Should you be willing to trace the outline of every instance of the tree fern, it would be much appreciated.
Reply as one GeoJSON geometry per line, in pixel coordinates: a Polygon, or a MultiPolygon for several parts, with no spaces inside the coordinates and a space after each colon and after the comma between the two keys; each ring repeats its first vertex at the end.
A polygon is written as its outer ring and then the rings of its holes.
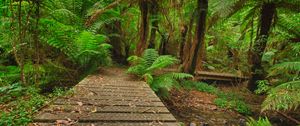
{"type": "Polygon", "coordinates": [[[79,62],[82,65],[87,66],[92,65],[107,64],[109,59],[108,60],[109,54],[109,48],[110,48],[109,44],[107,44],[105,43],[106,39],[106,36],[102,35],[94,35],[93,33],[85,31],[84,31],[76,38],[75,43],[76,48],[77,48],[75,52],[75,60],[79,62]]]}
{"type": "Polygon", "coordinates": [[[192,78],[193,76],[189,74],[183,73],[163,73],[158,75],[154,75],[155,71],[159,70],[160,69],[165,68],[178,62],[178,60],[172,56],[168,55],[165,55],[159,56],[158,52],[154,49],[148,49],[146,50],[145,50],[142,56],[143,57],[133,56],[129,57],[128,60],[130,62],[134,65],[127,70],[128,73],[137,75],[144,78],[145,80],[150,86],[153,90],[163,96],[167,96],[168,94],[167,92],[172,88],[179,85],[178,80],[189,78],[192,78]]]}

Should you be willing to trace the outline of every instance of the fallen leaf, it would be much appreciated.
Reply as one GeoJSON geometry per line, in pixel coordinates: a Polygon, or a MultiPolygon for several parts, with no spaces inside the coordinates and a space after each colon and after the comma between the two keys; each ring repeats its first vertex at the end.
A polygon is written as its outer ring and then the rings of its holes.
{"type": "Polygon", "coordinates": [[[94,113],[97,112],[97,108],[96,107],[90,112],[94,113]]]}
{"type": "Polygon", "coordinates": [[[82,102],[78,102],[76,103],[80,106],[83,106],[83,103],[82,102]]]}

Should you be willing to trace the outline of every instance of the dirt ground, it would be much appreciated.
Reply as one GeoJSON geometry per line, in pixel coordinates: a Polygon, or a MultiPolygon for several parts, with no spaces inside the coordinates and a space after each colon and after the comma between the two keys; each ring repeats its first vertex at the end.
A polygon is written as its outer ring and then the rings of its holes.
{"type": "MultiPolygon", "coordinates": [[[[232,110],[224,109],[218,107],[214,104],[214,100],[217,96],[208,93],[196,91],[194,90],[190,91],[184,90],[171,90],[169,99],[163,101],[171,112],[176,117],[178,121],[182,122],[187,126],[191,125],[204,126],[245,126],[248,117],[240,114],[237,112],[232,110]]],[[[261,108],[260,106],[263,101],[265,97],[264,95],[256,95],[252,93],[246,89],[246,83],[234,86],[229,84],[222,84],[214,85],[224,92],[233,92],[239,96],[243,98],[250,108],[253,114],[250,116],[256,118],[260,116],[268,115],[269,119],[274,126],[297,126],[292,121],[287,119],[281,115],[277,113],[261,113],[261,108]]],[[[294,112],[288,114],[294,114],[294,112]]]]}

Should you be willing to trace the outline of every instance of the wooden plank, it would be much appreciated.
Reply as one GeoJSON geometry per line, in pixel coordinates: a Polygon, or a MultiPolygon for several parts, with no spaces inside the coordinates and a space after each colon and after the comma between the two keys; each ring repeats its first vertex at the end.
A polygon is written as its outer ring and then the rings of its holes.
{"type": "Polygon", "coordinates": [[[92,100],[86,101],[67,101],[63,99],[57,99],[57,100],[53,102],[53,104],[58,105],[78,105],[78,102],[82,102],[84,106],[85,105],[104,106],[163,106],[165,105],[161,102],[152,102],[136,101],[118,101],[104,100],[90,101],[92,100]]]}
{"type": "Polygon", "coordinates": [[[228,78],[230,79],[226,78],[215,77],[209,76],[211,77],[205,76],[198,76],[194,78],[197,80],[211,80],[224,81],[233,81],[233,79],[232,79],[228,78]]]}
{"type": "Polygon", "coordinates": [[[151,90],[137,90],[133,89],[129,90],[113,89],[106,89],[92,88],[88,89],[86,88],[82,88],[80,89],[78,88],[74,90],[79,91],[85,91],[90,92],[88,91],[97,92],[105,92],[109,93],[113,92],[120,93],[155,93],[151,90]]]}
{"type": "Polygon", "coordinates": [[[101,92],[97,93],[93,92],[87,93],[89,92],[85,93],[82,93],[78,92],[74,95],[91,96],[98,96],[100,97],[105,96],[120,97],[146,97],[144,98],[152,97],[156,97],[154,96],[156,95],[152,94],[143,93],[145,94],[140,93],[142,94],[132,93],[113,93],[115,92],[111,93],[105,93],[101,92]]]}
{"type": "Polygon", "coordinates": [[[147,101],[160,102],[161,100],[157,97],[152,96],[146,97],[142,96],[144,97],[120,97],[104,96],[100,96],[102,97],[96,96],[89,96],[79,95],[75,95],[71,97],[65,97],[61,99],[68,99],[72,100],[72,99],[76,100],[83,99],[98,100],[105,100],[120,101],[147,101]]]}
{"type": "MultiPolygon", "coordinates": [[[[122,87],[137,88],[148,88],[148,86],[144,85],[131,85],[117,84],[110,84],[100,85],[90,84],[86,84],[81,86],[91,87],[95,86],[100,87],[122,87]]],[[[80,86],[82,85],[77,85],[80,86]]]]}
{"type": "Polygon", "coordinates": [[[87,92],[102,93],[118,93],[122,94],[121,93],[125,94],[125,93],[129,94],[132,93],[143,94],[147,93],[145,94],[151,94],[155,95],[155,93],[151,90],[134,90],[136,89],[129,90],[113,89],[109,89],[93,88],[75,88],[74,90],[77,92],[84,92],[89,93],[87,92]]]}
{"type": "MultiPolygon", "coordinates": [[[[181,126],[177,123],[167,122],[168,123],[160,122],[152,122],[148,123],[142,122],[107,122],[105,123],[76,123],[73,125],[71,126],[94,126],[92,125],[97,126],[181,126]]],[[[57,124],[53,123],[37,123],[33,124],[28,126],[57,126],[57,124]]],[[[60,126],[64,126],[66,125],[62,125],[60,126]]]]}
{"type": "Polygon", "coordinates": [[[141,90],[152,91],[151,88],[147,87],[131,88],[133,87],[111,87],[97,86],[86,86],[82,85],[84,86],[75,86],[75,88],[79,88],[94,89],[100,89],[98,90],[105,89],[120,90],[141,90]]]}
{"type": "Polygon", "coordinates": [[[216,77],[231,78],[237,78],[244,79],[248,79],[248,77],[236,75],[235,74],[223,73],[210,72],[204,71],[197,71],[196,74],[198,76],[207,76],[211,77],[212,76],[216,77]]]}
{"type": "Polygon", "coordinates": [[[153,114],[149,113],[145,114],[135,113],[91,113],[87,114],[71,113],[62,113],[56,114],[44,112],[45,113],[40,113],[35,119],[34,117],[34,122],[55,122],[56,120],[69,119],[74,120],[78,120],[78,122],[99,122],[103,121],[108,122],[113,122],[117,121],[122,122],[130,122],[150,122],[155,121],[172,122],[176,122],[176,119],[170,114],[153,114]]]}
{"type": "Polygon", "coordinates": [[[123,106],[106,106],[102,107],[85,105],[81,106],[67,105],[52,105],[42,111],[45,112],[55,113],[62,112],[80,112],[78,111],[86,112],[105,113],[170,113],[168,109],[164,107],[137,107],[123,106]]]}

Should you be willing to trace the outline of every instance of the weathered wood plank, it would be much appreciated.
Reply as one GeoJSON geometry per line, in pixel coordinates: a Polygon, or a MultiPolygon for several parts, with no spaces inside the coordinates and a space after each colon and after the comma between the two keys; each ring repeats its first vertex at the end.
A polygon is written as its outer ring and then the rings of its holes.
{"type": "Polygon", "coordinates": [[[152,102],[136,101],[119,101],[103,100],[99,100],[91,101],[93,100],[85,101],[67,101],[63,99],[57,99],[57,100],[53,102],[53,104],[58,105],[78,105],[78,102],[82,102],[84,106],[85,105],[104,106],[163,106],[165,105],[161,102],[152,102]]]}
{"type": "Polygon", "coordinates": [[[121,101],[137,101],[137,99],[141,101],[153,101],[160,102],[161,100],[157,97],[150,96],[148,97],[141,96],[129,97],[122,97],[106,96],[96,96],[80,95],[76,94],[71,97],[65,97],[61,99],[84,99],[99,100],[106,100],[121,101]]]}
{"type": "Polygon", "coordinates": [[[42,111],[45,112],[53,113],[66,112],[85,112],[104,113],[170,113],[167,108],[163,107],[141,107],[119,106],[106,106],[102,107],[85,105],[81,106],[67,105],[52,105],[42,111]]]}
{"type": "Polygon", "coordinates": [[[56,120],[69,119],[74,120],[78,120],[78,122],[99,122],[104,121],[108,122],[117,121],[123,122],[121,121],[143,122],[161,121],[166,122],[176,122],[176,119],[170,114],[154,114],[146,113],[148,114],[132,113],[91,113],[87,114],[71,113],[62,113],[56,114],[44,112],[44,113],[39,114],[34,120],[36,122],[55,122],[56,120]]]}
{"type": "Polygon", "coordinates": [[[98,90],[105,89],[110,89],[115,90],[113,89],[120,90],[139,90],[143,91],[144,90],[148,91],[152,91],[151,88],[147,87],[141,87],[137,88],[131,87],[109,87],[105,86],[107,87],[101,86],[85,86],[83,85],[79,86],[81,85],[77,86],[76,85],[75,90],[77,88],[78,89],[82,88],[91,89],[100,89],[98,90]]]}
{"type": "Polygon", "coordinates": [[[61,99],[64,99],[77,100],[77,101],[82,99],[85,100],[83,99],[98,100],[105,100],[120,101],[148,101],[157,102],[161,102],[161,100],[157,97],[150,96],[148,97],[120,97],[104,96],[100,96],[102,97],[96,96],[87,96],[79,95],[75,95],[71,97],[65,97],[61,99]]]}
{"type": "MultiPolygon", "coordinates": [[[[76,123],[73,125],[71,126],[93,126],[91,125],[98,126],[181,126],[177,123],[173,123],[169,122],[168,123],[160,122],[152,122],[148,123],[136,122],[108,122],[104,123],[76,123]]],[[[57,126],[57,124],[53,123],[36,123],[32,126],[57,126]]],[[[66,125],[62,125],[60,126],[64,126],[66,125]]]]}
{"type": "Polygon", "coordinates": [[[225,78],[229,78],[244,79],[248,79],[248,77],[238,75],[226,73],[219,73],[213,72],[201,71],[197,71],[196,74],[197,76],[201,76],[214,77],[225,78]]]}
{"type": "Polygon", "coordinates": [[[117,84],[109,84],[101,85],[89,84],[86,84],[82,85],[77,85],[77,86],[92,87],[121,87],[136,88],[148,88],[148,86],[144,85],[131,85],[117,84]]]}
{"type": "Polygon", "coordinates": [[[148,94],[150,93],[146,94],[148,93],[141,94],[143,93],[140,94],[136,93],[102,93],[104,92],[97,93],[93,92],[81,93],[79,92],[75,94],[75,95],[79,96],[77,95],[84,96],[96,96],[100,97],[104,96],[119,97],[139,97],[143,98],[144,96],[144,98],[155,97],[154,94],[148,94]]]}

